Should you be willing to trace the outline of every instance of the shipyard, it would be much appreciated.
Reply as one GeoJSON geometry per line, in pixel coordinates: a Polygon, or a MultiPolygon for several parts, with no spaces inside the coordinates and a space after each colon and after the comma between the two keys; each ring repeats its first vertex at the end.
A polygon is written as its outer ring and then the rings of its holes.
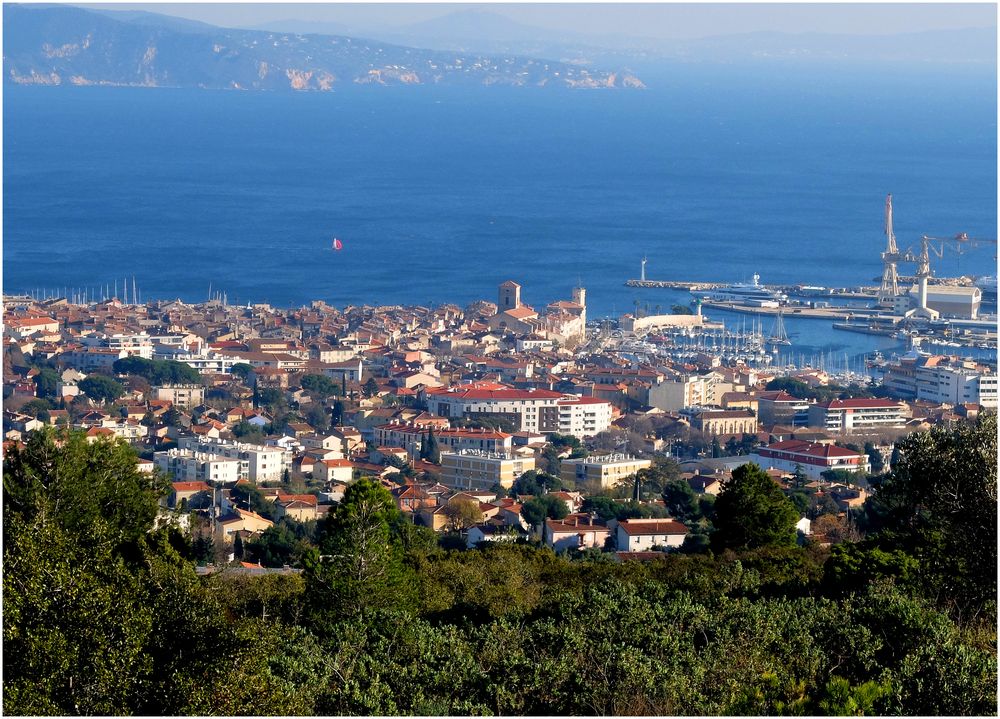
{"type": "MultiPolygon", "coordinates": [[[[639,278],[626,280],[625,285],[633,288],[669,290],[689,293],[697,316],[702,317],[704,310],[720,310],[729,313],[771,318],[780,326],[784,317],[829,321],[831,330],[898,339],[906,350],[930,345],[996,352],[997,346],[997,299],[995,275],[951,278],[936,277],[931,266],[932,258],[943,258],[945,251],[960,254],[982,249],[992,252],[995,264],[997,240],[976,238],[960,232],[951,238],[922,236],[915,246],[900,251],[893,228],[892,199],[891,195],[886,197],[884,219],[885,250],[880,254],[882,273],[878,284],[847,287],[829,287],[808,284],[763,285],[755,272],[750,282],[730,284],[719,282],[648,279],[647,274],[647,257],[642,258],[639,278]],[[915,265],[913,276],[901,276],[898,266],[903,263],[915,265]]],[[[650,330],[676,326],[676,315],[644,315],[637,304],[636,315],[626,326],[638,335],[650,330]]],[[[752,350],[768,341],[761,333],[752,333],[746,349],[752,350]]]]}

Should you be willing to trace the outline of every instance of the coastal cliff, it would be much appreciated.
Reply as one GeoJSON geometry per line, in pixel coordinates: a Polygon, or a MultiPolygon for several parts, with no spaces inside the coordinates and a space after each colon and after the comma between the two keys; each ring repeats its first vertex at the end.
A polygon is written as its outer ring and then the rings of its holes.
{"type": "Polygon", "coordinates": [[[95,85],[286,91],[329,91],[349,85],[494,85],[583,89],[645,87],[640,79],[628,71],[595,69],[568,63],[521,56],[465,54],[412,48],[351,37],[226,29],[145,13],[123,19],[68,6],[31,7],[9,4],[4,10],[4,77],[6,83],[48,85],[95,85]]]}

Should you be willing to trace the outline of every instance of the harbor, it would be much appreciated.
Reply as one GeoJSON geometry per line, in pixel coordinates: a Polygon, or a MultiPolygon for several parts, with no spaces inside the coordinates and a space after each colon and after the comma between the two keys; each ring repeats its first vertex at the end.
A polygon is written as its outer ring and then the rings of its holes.
{"type": "MultiPolygon", "coordinates": [[[[727,283],[711,281],[660,280],[647,278],[647,256],[641,259],[640,277],[624,282],[630,288],[673,291],[671,312],[675,314],[696,313],[703,338],[696,340],[696,352],[766,364],[773,362],[777,347],[767,351],[762,333],[755,329],[749,341],[738,342],[728,353],[717,344],[704,311],[726,315],[752,316],[751,325],[756,328],[762,317],[772,317],[781,328],[786,319],[797,325],[799,320],[829,321],[831,330],[871,337],[879,350],[889,350],[889,343],[904,351],[933,348],[996,362],[997,336],[996,277],[935,277],[930,259],[943,257],[946,251],[960,255],[979,247],[996,245],[996,239],[971,238],[964,232],[949,238],[922,236],[918,244],[901,250],[893,230],[892,195],[886,196],[884,216],[885,251],[880,253],[882,272],[879,284],[835,288],[808,284],[764,284],[756,271],[749,282],[727,283]],[[900,263],[913,263],[915,271],[904,275],[899,270],[900,263]]],[[[627,326],[648,330],[634,333],[637,337],[673,323],[669,315],[656,314],[642,313],[642,303],[636,299],[635,315],[627,315],[627,326]]],[[[792,344],[785,336],[781,344],[792,344]]]]}

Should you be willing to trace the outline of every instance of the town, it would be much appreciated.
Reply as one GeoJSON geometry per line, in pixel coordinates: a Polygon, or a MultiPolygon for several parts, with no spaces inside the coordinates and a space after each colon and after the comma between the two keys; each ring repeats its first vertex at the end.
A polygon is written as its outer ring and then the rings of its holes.
{"type": "MultiPolygon", "coordinates": [[[[297,571],[299,557],[286,537],[323,518],[358,478],[369,477],[389,490],[403,515],[440,534],[446,545],[473,547],[485,542],[537,541],[558,551],[606,552],[616,559],[650,559],[672,550],[695,550],[708,544],[712,503],[738,467],[753,461],[796,503],[800,541],[834,544],[852,535],[852,513],[862,508],[871,489],[867,478],[887,470],[898,438],[939,425],[951,425],[997,407],[997,369],[966,358],[912,352],[883,367],[883,379],[838,384],[838,377],[817,368],[760,368],[706,347],[679,357],[628,357],[620,343],[642,338],[643,320],[626,314],[613,342],[587,319],[586,292],[581,286],[539,311],[524,301],[520,284],[509,280],[498,287],[496,301],[435,307],[331,307],[320,301],[299,309],[227,305],[221,297],[197,305],[173,301],[122,302],[6,297],[4,320],[4,449],[23,444],[31,432],[46,426],[78,428],[91,441],[119,438],[135,447],[142,471],[163,473],[173,484],[162,510],[195,538],[203,573],[231,564],[246,572],[297,571]]],[[[655,329],[701,325],[701,313],[661,316],[655,329]]]]}

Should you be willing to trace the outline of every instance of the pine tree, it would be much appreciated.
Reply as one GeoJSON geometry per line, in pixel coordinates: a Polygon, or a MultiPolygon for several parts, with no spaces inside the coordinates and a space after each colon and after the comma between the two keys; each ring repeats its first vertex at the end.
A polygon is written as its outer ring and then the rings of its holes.
{"type": "Polygon", "coordinates": [[[426,445],[426,459],[432,463],[440,465],[441,461],[439,446],[436,438],[433,433],[433,429],[431,427],[428,433],[426,445]]]}
{"type": "Polygon", "coordinates": [[[233,549],[234,557],[236,561],[240,561],[243,559],[245,550],[242,538],[240,534],[236,533],[234,541],[233,549]]]}

